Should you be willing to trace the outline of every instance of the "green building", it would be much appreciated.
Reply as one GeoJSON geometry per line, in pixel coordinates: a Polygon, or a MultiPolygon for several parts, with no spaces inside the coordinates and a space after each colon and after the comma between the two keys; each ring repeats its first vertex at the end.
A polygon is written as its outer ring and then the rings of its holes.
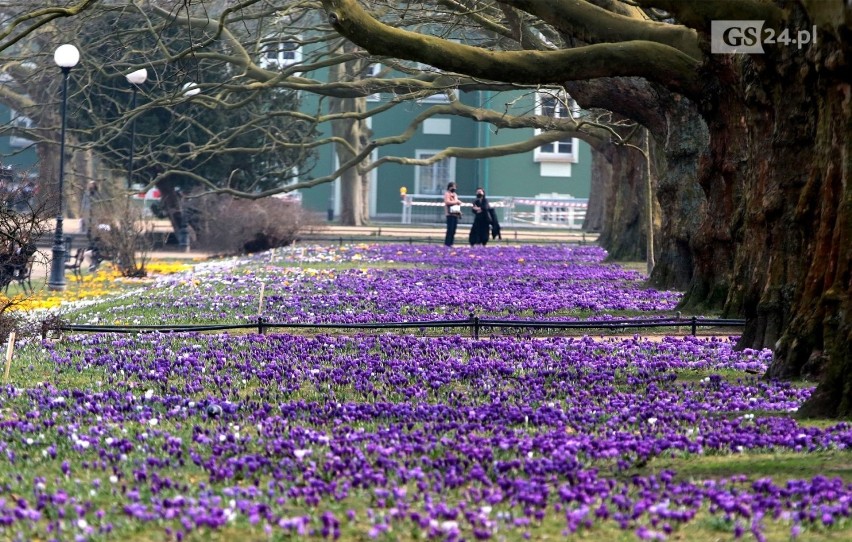
{"type": "MultiPolygon", "coordinates": [[[[569,138],[522,154],[475,160],[448,158],[427,166],[414,166],[384,163],[372,171],[369,198],[370,217],[378,221],[398,222],[402,214],[401,189],[416,197],[442,195],[449,181],[457,182],[461,198],[471,200],[477,186],[482,186],[490,197],[521,197],[532,198],[538,196],[588,198],[590,189],[591,151],[589,145],[575,138],[569,138]]],[[[490,125],[455,116],[444,115],[427,119],[418,129],[416,135],[403,144],[381,147],[376,150],[373,159],[389,156],[426,158],[448,147],[487,147],[524,141],[534,135],[534,129],[504,129],[497,131],[490,125]]],[[[568,100],[558,100],[551,94],[477,92],[459,94],[459,99],[467,105],[508,111],[518,115],[531,112],[561,116],[568,114],[565,104],[568,100]]],[[[447,99],[442,94],[417,102],[404,103],[374,116],[369,123],[374,139],[397,135],[422,111],[435,103],[447,99]]],[[[336,217],[340,211],[339,181],[302,191],[303,206],[325,212],[332,208],[336,217]]],[[[332,148],[323,148],[317,166],[311,174],[315,177],[331,174],[337,162],[332,148]]],[[[376,107],[389,98],[384,95],[375,95],[368,100],[368,107],[376,107]]]]}
{"type": "MultiPolygon", "coordinates": [[[[33,167],[37,160],[35,148],[32,141],[17,136],[3,135],[0,139],[0,166],[13,170],[18,175],[34,176],[33,167]]],[[[0,103],[0,126],[31,128],[31,121],[26,117],[20,115],[15,111],[0,103]]]]}
{"type": "MultiPolygon", "coordinates": [[[[591,151],[587,144],[576,139],[569,138],[522,154],[477,160],[448,158],[427,166],[414,166],[386,163],[372,170],[368,198],[370,218],[377,221],[399,222],[404,214],[400,193],[402,188],[408,194],[426,201],[438,201],[449,181],[457,182],[461,199],[471,201],[477,185],[483,187],[492,201],[504,198],[564,197],[589,198],[591,151]]],[[[417,128],[417,133],[405,143],[377,148],[373,157],[374,161],[384,156],[426,158],[448,147],[488,147],[528,140],[534,133],[533,129],[494,129],[491,125],[456,116],[445,115],[429,118],[417,128]]],[[[486,108],[515,115],[532,114],[563,117],[571,113],[572,102],[549,93],[521,90],[509,92],[479,91],[459,94],[459,99],[468,106],[486,108]]],[[[403,102],[372,117],[368,125],[376,138],[399,135],[425,108],[448,100],[444,94],[438,94],[422,100],[403,102]]],[[[334,216],[339,216],[341,204],[339,180],[301,191],[302,204],[307,208],[326,214],[331,210],[334,216]]],[[[14,164],[17,170],[35,164],[35,153],[28,140],[0,135],[0,150],[3,166],[14,164]]],[[[265,68],[289,67],[302,62],[302,51],[293,43],[283,42],[269,48],[258,62],[265,68]]],[[[332,145],[321,146],[315,169],[302,175],[302,180],[330,175],[336,169],[337,161],[332,145]]],[[[0,124],[29,121],[0,106],[0,124]]],[[[302,97],[304,111],[316,111],[318,96],[305,93],[302,97]]],[[[368,108],[378,107],[393,97],[388,94],[377,94],[368,98],[368,108]]],[[[317,72],[304,75],[320,80],[326,79],[325,73],[317,72]]],[[[441,209],[434,212],[434,221],[443,221],[441,209]]],[[[330,124],[320,125],[326,136],[332,131],[330,124]]],[[[372,64],[376,74],[381,65],[372,64]]]]}

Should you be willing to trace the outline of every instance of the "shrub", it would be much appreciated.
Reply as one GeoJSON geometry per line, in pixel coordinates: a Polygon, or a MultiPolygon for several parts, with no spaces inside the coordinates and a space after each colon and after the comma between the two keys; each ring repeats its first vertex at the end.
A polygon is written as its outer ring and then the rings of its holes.
{"type": "Polygon", "coordinates": [[[152,246],[151,235],[151,223],[144,215],[143,210],[128,197],[118,197],[99,201],[93,213],[94,223],[90,233],[92,248],[96,248],[100,257],[111,260],[124,277],[144,277],[147,273],[145,266],[149,259],[152,246]]]}
{"type": "Polygon", "coordinates": [[[300,232],[309,227],[314,227],[320,224],[318,217],[302,208],[299,202],[280,198],[270,197],[257,200],[249,200],[220,195],[211,195],[189,199],[190,214],[198,245],[205,250],[220,251],[234,253],[257,252],[277,247],[290,245],[298,239],[300,232]]]}

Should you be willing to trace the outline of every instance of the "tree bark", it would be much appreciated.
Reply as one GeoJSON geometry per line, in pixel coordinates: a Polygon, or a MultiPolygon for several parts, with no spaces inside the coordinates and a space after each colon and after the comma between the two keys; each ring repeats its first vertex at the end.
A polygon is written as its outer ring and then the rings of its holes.
{"type": "Polygon", "coordinates": [[[609,217],[606,203],[608,194],[612,193],[612,165],[606,153],[592,148],[591,181],[590,193],[587,211],[582,230],[589,232],[601,232],[609,217]]]}
{"type": "Polygon", "coordinates": [[[743,179],[747,176],[748,152],[748,131],[743,121],[749,112],[738,89],[737,59],[730,55],[717,55],[719,59],[713,59],[711,82],[712,98],[702,104],[701,113],[706,121],[709,135],[709,150],[700,157],[697,180],[706,201],[706,209],[692,239],[693,275],[681,305],[683,309],[693,312],[713,312],[724,310],[724,316],[743,317],[743,305],[726,304],[734,290],[741,289],[743,285],[731,280],[736,243],[742,239],[736,239],[733,232],[738,228],[735,210],[743,195],[743,179]]]}
{"type": "MultiPolygon", "coordinates": [[[[747,322],[738,347],[774,348],[775,355],[767,376],[789,378],[808,376],[821,378],[817,391],[801,410],[808,414],[824,416],[852,416],[852,347],[850,301],[852,294],[852,200],[850,136],[852,132],[852,76],[848,64],[852,54],[852,44],[822,25],[814,45],[807,50],[777,45],[762,55],[716,55],[708,61],[715,87],[701,107],[710,129],[710,153],[703,165],[700,183],[708,199],[708,213],[695,248],[696,275],[688,295],[691,304],[712,306],[724,295],[724,316],[744,316],[747,322]]],[[[794,28],[812,28],[805,12],[796,12],[787,23],[794,28]]]]}
{"type": "Polygon", "coordinates": [[[167,179],[157,183],[157,187],[160,192],[160,205],[169,220],[176,238],[177,237],[183,220],[184,209],[180,194],[176,190],[177,181],[173,180],[167,179]]]}
{"type": "Polygon", "coordinates": [[[673,96],[666,111],[666,131],[655,135],[661,152],[656,153],[658,161],[662,161],[658,168],[657,187],[656,195],[661,208],[659,244],[655,266],[648,283],[659,289],[687,290],[692,280],[694,271],[693,244],[702,221],[707,211],[705,196],[697,181],[700,159],[706,150],[709,138],[707,127],[693,103],[685,98],[673,96]]]}
{"type": "MultiPolygon", "coordinates": [[[[662,87],[641,80],[619,78],[584,82],[566,82],[565,87],[583,108],[604,108],[637,121],[651,131],[657,147],[655,159],[658,163],[657,188],[656,198],[659,204],[656,215],[660,222],[659,235],[655,236],[656,263],[649,282],[657,288],[687,290],[693,276],[692,244],[696,239],[698,230],[706,210],[705,197],[697,181],[700,159],[705,154],[709,139],[707,127],[695,103],[662,87]]],[[[720,310],[724,300],[724,295],[716,302],[716,309],[720,310]]]]}
{"type": "MultiPolygon", "coordinates": [[[[369,217],[364,215],[364,185],[362,177],[357,168],[348,168],[340,175],[341,189],[341,223],[345,225],[358,226],[363,225],[369,217]]],[[[334,137],[344,140],[349,144],[336,143],[335,148],[340,164],[352,159],[359,150],[362,130],[362,122],[354,119],[332,120],[332,133],[334,137]]],[[[356,111],[359,105],[364,106],[365,100],[361,99],[331,98],[330,103],[330,113],[334,114],[343,111],[356,111]]]]}
{"type": "Polygon", "coordinates": [[[599,245],[608,251],[608,259],[626,261],[637,261],[646,259],[646,245],[647,237],[643,220],[643,210],[645,206],[645,160],[641,152],[630,147],[610,145],[604,152],[610,159],[611,180],[608,184],[611,189],[605,196],[605,213],[608,219],[603,225],[598,241],[599,245]]]}
{"type": "Polygon", "coordinates": [[[59,156],[59,147],[58,142],[59,138],[57,130],[55,137],[50,137],[50,142],[46,141],[37,144],[36,149],[36,153],[38,160],[39,184],[38,199],[48,205],[51,215],[55,216],[57,210],[58,200],[59,156]]]}
{"type": "MultiPolygon", "coordinates": [[[[369,219],[368,204],[366,196],[368,184],[364,180],[357,168],[348,168],[340,175],[341,189],[341,221],[342,225],[357,226],[365,224],[369,219]]],[[[353,159],[362,149],[369,137],[366,123],[358,118],[346,117],[331,121],[332,135],[340,141],[334,144],[339,164],[345,163],[353,159]]],[[[330,115],[341,115],[345,113],[365,113],[367,104],[365,97],[351,98],[332,97],[328,99],[330,115]]],[[[329,81],[334,82],[351,81],[359,76],[363,67],[361,62],[346,62],[333,65],[329,70],[329,81]]],[[[345,53],[357,50],[354,44],[346,42],[341,48],[345,53]]]]}
{"type": "Polygon", "coordinates": [[[782,333],[769,376],[794,376],[798,374],[821,373],[821,381],[816,391],[802,409],[803,415],[852,417],[852,174],[852,141],[852,106],[850,100],[852,89],[848,81],[831,85],[817,100],[815,106],[818,112],[816,126],[815,153],[808,177],[795,204],[793,217],[801,228],[814,234],[804,245],[802,255],[791,254],[792,263],[799,265],[803,284],[792,300],[792,317],[782,333]]]}

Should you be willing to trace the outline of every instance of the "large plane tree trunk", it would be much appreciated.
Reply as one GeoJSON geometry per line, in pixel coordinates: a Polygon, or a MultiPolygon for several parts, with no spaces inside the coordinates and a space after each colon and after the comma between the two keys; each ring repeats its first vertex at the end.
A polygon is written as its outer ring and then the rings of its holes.
{"type": "Polygon", "coordinates": [[[611,192],[612,174],[612,165],[610,159],[605,152],[592,148],[591,179],[590,193],[587,211],[583,225],[583,230],[589,232],[601,232],[608,218],[607,195],[611,192]]]}
{"type": "Polygon", "coordinates": [[[681,307],[694,312],[709,312],[724,309],[726,316],[739,317],[744,315],[741,307],[735,308],[725,303],[733,290],[744,288],[743,284],[732,281],[734,254],[741,240],[734,237],[734,231],[739,228],[735,215],[737,205],[742,201],[743,184],[749,162],[748,131],[742,120],[747,114],[747,109],[737,88],[737,57],[717,55],[721,58],[716,63],[714,98],[701,106],[709,134],[709,152],[701,156],[697,180],[705,198],[706,210],[692,240],[693,275],[681,307]]]}
{"type": "MultiPolygon", "coordinates": [[[[694,270],[692,249],[706,206],[706,199],[697,181],[700,159],[706,152],[708,141],[707,127],[695,103],[658,85],[629,78],[580,82],[565,82],[566,88],[583,108],[603,108],[639,122],[651,132],[659,150],[656,154],[659,174],[655,176],[657,189],[656,198],[659,204],[654,220],[659,221],[659,235],[655,235],[656,263],[649,282],[657,288],[686,290],[692,279],[694,270]]],[[[721,309],[724,299],[723,295],[716,303],[716,310],[721,309]]]]}
{"type": "MultiPolygon", "coordinates": [[[[366,200],[366,183],[356,167],[350,167],[341,174],[341,224],[351,226],[360,226],[369,221],[368,204],[366,200]]],[[[335,151],[340,165],[347,163],[359,153],[369,136],[369,131],[364,120],[348,116],[331,121],[333,136],[345,142],[335,143],[335,151]]],[[[365,97],[353,98],[331,97],[329,101],[329,115],[336,115],[356,113],[365,113],[367,104],[365,97]]],[[[350,81],[359,77],[364,67],[359,60],[336,64],[329,68],[329,81],[350,81]]],[[[340,49],[344,52],[355,51],[355,46],[347,41],[340,49]]]]}
{"type": "MultiPolygon", "coordinates": [[[[808,414],[827,416],[852,416],[852,301],[852,201],[850,135],[852,131],[852,71],[848,67],[852,46],[821,24],[816,44],[801,50],[779,44],[768,49],[766,55],[717,55],[710,66],[716,79],[715,98],[703,104],[711,136],[710,154],[699,178],[710,209],[695,251],[696,275],[688,295],[692,303],[714,305],[720,296],[725,295],[724,316],[745,316],[747,323],[738,347],[772,347],[776,352],[767,376],[789,378],[809,375],[820,378],[819,388],[802,410],[808,414]]],[[[809,29],[812,22],[801,12],[789,23],[809,29]]]]}
{"type": "MultiPolygon", "coordinates": [[[[673,96],[666,111],[666,133],[656,135],[656,140],[663,153],[657,153],[662,162],[658,169],[660,173],[657,179],[657,199],[661,207],[659,245],[656,257],[656,264],[648,282],[655,287],[665,289],[687,290],[692,280],[694,271],[693,248],[700,227],[707,210],[706,205],[707,200],[698,182],[699,165],[708,145],[709,136],[707,126],[693,103],[682,97],[673,96]]],[[[721,299],[717,308],[721,308],[721,299]]]]}
{"type": "MultiPolygon", "coordinates": [[[[636,261],[645,260],[647,256],[647,233],[644,215],[646,206],[645,156],[635,148],[610,144],[602,149],[603,156],[609,159],[611,180],[607,184],[603,199],[604,213],[607,218],[603,223],[598,243],[607,250],[610,259],[624,261],[636,261]]],[[[656,223],[660,215],[658,206],[654,201],[656,223]]]]}

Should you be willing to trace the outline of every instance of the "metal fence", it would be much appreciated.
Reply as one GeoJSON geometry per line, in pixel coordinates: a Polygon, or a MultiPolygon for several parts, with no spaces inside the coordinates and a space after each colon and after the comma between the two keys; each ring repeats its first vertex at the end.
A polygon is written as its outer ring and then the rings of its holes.
{"type": "MultiPolygon", "coordinates": [[[[588,198],[534,197],[506,197],[496,196],[488,198],[490,205],[496,209],[502,225],[512,227],[550,227],[564,229],[581,230],[588,206],[588,198]]],[[[442,195],[406,194],[402,200],[402,224],[439,224],[445,222],[445,212],[442,195]]],[[[463,203],[462,221],[472,221],[472,214],[466,210],[472,207],[472,203],[463,203]]],[[[465,201],[472,198],[461,198],[465,201]]]]}
{"type": "MultiPolygon", "coordinates": [[[[471,337],[478,339],[482,329],[548,330],[571,329],[598,329],[614,331],[626,331],[630,329],[655,328],[688,328],[692,336],[696,335],[698,327],[744,327],[745,320],[737,319],[691,318],[671,317],[636,319],[558,321],[540,320],[517,320],[485,318],[472,314],[466,319],[431,320],[421,321],[369,323],[308,323],[274,322],[268,321],[261,317],[255,323],[237,324],[165,325],[87,325],[67,324],[57,327],[61,331],[101,333],[186,332],[242,330],[256,330],[260,335],[274,329],[333,329],[337,330],[392,329],[423,329],[434,328],[457,329],[469,329],[471,337]]],[[[43,340],[49,330],[45,328],[42,332],[43,340]]]]}

